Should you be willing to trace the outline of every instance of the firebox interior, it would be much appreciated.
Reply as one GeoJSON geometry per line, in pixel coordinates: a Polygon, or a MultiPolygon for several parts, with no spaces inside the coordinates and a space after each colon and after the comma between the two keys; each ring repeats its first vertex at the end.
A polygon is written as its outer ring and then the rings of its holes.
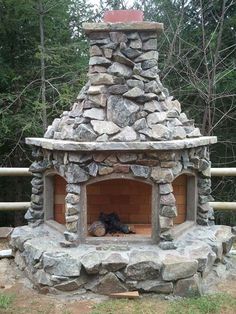
{"type": "MultiPolygon", "coordinates": [[[[95,221],[99,220],[99,216],[102,212],[106,214],[112,213],[116,213],[120,219],[121,223],[129,225],[129,226],[134,229],[136,235],[144,235],[151,236],[152,194],[152,186],[149,184],[133,180],[123,179],[113,179],[94,183],[87,186],[87,224],[90,225],[95,221]]],[[[114,234],[118,236],[124,236],[124,234],[118,233],[114,234]]]]}

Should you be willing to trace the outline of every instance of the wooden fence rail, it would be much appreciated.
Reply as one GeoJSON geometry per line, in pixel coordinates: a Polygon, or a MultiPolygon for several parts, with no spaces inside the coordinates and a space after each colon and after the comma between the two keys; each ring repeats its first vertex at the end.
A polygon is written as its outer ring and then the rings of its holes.
{"type": "MultiPolygon", "coordinates": [[[[4,167],[6,168],[0,168],[0,177],[3,176],[31,176],[32,174],[29,170],[29,168],[9,168],[4,167]]],[[[30,206],[30,202],[0,202],[0,211],[6,211],[25,210],[30,206]]],[[[211,168],[211,175],[220,177],[220,176],[224,177],[229,176],[236,176],[236,168],[211,168]]],[[[215,210],[236,210],[236,202],[210,202],[210,204],[213,208],[215,210]]]]}

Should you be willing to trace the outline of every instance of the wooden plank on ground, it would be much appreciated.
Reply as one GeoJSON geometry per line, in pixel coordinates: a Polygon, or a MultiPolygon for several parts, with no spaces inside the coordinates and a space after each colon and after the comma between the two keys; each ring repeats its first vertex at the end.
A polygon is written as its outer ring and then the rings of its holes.
{"type": "Polygon", "coordinates": [[[113,298],[117,298],[122,299],[122,298],[131,299],[135,299],[139,298],[139,292],[137,291],[126,291],[128,292],[117,293],[113,293],[109,295],[109,296],[113,298]]]}

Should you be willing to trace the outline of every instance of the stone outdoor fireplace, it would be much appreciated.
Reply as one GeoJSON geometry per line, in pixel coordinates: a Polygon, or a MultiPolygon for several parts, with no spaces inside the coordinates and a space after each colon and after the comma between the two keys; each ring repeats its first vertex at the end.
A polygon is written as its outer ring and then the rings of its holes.
{"type": "MultiPolygon", "coordinates": [[[[89,39],[90,53],[88,81],[79,94],[74,104],[50,125],[43,138],[27,138],[25,143],[32,145],[35,161],[29,169],[33,172],[31,205],[25,216],[30,226],[13,233],[13,245],[17,250],[16,261],[28,269],[27,273],[40,289],[44,287],[67,291],[82,288],[100,293],[117,292],[129,289],[180,294],[178,284],[182,287],[182,281],[187,280],[187,286],[199,287],[199,275],[208,273],[216,259],[221,260],[222,250],[216,246],[227,240],[217,238],[221,234],[215,225],[213,211],[208,202],[212,200],[210,172],[209,145],[217,142],[215,137],[202,136],[192,120],[181,109],[181,105],[162,84],[159,75],[157,44],[163,29],[163,24],[142,21],[142,11],[106,12],[104,23],[84,23],[84,30],[89,39]],[[101,212],[118,214],[121,222],[134,228],[134,234],[108,234],[102,237],[93,237],[88,232],[88,227],[97,220],[101,212]],[[210,239],[214,235],[217,239],[217,245],[212,249],[210,239]],[[27,233],[29,239],[19,248],[27,233]]],[[[232,239],[231,231],[226,231],[227,239],[232,239]]],[[[223,249],[228,252],[230,245],[223,249]]]]}

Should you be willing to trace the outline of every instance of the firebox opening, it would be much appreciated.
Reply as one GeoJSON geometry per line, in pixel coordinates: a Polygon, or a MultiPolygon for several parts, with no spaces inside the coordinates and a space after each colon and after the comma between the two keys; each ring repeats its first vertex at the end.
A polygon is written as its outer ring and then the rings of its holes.
{"type": "MultiPolygon", "coordinates": [[[[134,233],[127,234],[119,232],[106,233],[106,236],[112,236],[123,237],[139,235],[151,236],[152,230],[151,224],[152,200],[152,185],[138,181],[126,179],[111,179],[98,182],[87,185],[87,219],[88,229],[94,222],[99,220],[100,213],[108,214],[115,213],[119,218],[121,223],[127,225],[134,233]]],[[[92,235],[88,233],[88,237],[92,235]]]]}

